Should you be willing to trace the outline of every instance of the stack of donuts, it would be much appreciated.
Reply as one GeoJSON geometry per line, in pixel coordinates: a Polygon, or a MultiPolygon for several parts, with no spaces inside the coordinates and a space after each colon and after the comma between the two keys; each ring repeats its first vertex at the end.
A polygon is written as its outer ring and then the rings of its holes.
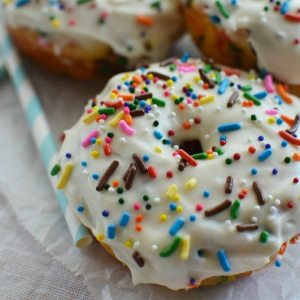
{"type": "Polygon", "coordinates": [[[270,264],[280,267],[282,258],[288,246],[298,241],[300,229],[300,140],[298,132],[300,121],[300,100],[294,94],[299,93],[300,71],[298,38],[300,30],[300,1],[224,0],[166,1],[107,1],[38,1],[18,0],[4,4],[8,27],[15,42],[21,49],[43,65],[46,60],[59,71],[83,78],[102,74],[104,67],[121,69],[126,72],[114,76],[100,94],[88,100],[80,120],[65,135],[58,159],[50,174],[58,179],[57,188],[65,192],[73,212],[108,252],[130,269],[133,283],[154,283],[175,290],[214,285],[248,275],[270,264]],[[170,46],[181,33],[184,21],[205,59],[190,58],[187,53],[180,57],[167,58],[170,46]]]}

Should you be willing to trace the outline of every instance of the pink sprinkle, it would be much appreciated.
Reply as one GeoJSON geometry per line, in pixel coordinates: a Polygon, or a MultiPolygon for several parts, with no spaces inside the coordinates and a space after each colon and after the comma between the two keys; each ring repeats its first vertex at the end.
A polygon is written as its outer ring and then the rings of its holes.
{"type": "Polygon", "coordinates": [[[134,203],[133,207],[135,210],[139,210],[141,206],[139,203],[134,203]]]}
{"type": "Polygon", "coordinates": [[[164,96],[169,97],[170,96],[170,92],[168,91],[164,91],[164,96]]]}
{"type": "Polygon", "coordinates": [[[273,93],[274,91],[273,79],[271,75],[270,74],[266,75],[266,76],[264,80],[264,84],[265,88],[269,93],[273,93]]]}
{"type": "Polygon", "coordinates": [[[278,110],[274,109],[268,109],[267,111],[266,109],[266,114],[269,115],[273,116],[278,114],[278,110]]]}
{"type": "Polygon", "coordinates": [[[99,131],[95,130],[94,130],[90,132],[87,137],[83,139],[82,144],[81,142],[82,147],[86,148],[87,147],[90,145],[90,142],[92,138],[97,138],[99,135],[99,131]]]}
{"type": "Polygon", "coordinates": [[[75,19],[70,19],[68,22],[69,26],[72,27],[76,25],[77,23],[75,19]]]}
{"type": "Polygon", "coordinates": [[[43,38],[39,38],[38,40],[38,44],[43,47],[46,47],[47,46],[47,42],[46,39],[43,38]]]}
{"type": "Polygon", "coordinates": [[[130,110],[129,107],[124,107],[124,109],[123,110],[126,115],[130,114],[130,110]]]}
{"type": "Polygon", "coordinates": [[[186,100],[188,104],[190,104],[194,101],[190,98],[187,98],[186,100]]]}
{"type": "Polygon", "coordinates": [[[184,73],[196,72],[195,71],[197,70],[195,66],[193,65],[180,65],[179,68],[180,71],[184,73]]]}
{"type": "Polygon", "coordinates": [[[107,115],[105,114],[101,114],[100,117],[100,119],[105,120],[107,119],[107,115]]]}
{"type": "Polygon", "coordinates": [[[111,144],[112,140],[110,137],[106,137],[105,140],[105,142],[109,144],[110,142],[111,144]]]}
{"type": "Polygon", "coordinates": [[[135,134],[135,130],[131,127],[123,120],[122,119],[119,123],[119,125],[121,129],[123,132],[124,133],[129,136],[131,136],[135,134]]]}
{"type": "Polygon", "coordinates": [[[205,207],[201,204],[197,204],[195,208],[196,208],[196,212],[197,210],[198,212],[203,210],[204,208],[205,207]]]}

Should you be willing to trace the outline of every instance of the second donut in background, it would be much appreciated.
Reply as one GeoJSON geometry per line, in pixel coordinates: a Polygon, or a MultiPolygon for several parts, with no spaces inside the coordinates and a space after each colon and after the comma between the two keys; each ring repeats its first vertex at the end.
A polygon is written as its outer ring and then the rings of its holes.
{"type": "Polygon", "coordinates": [[[184,12],[187,27],[201,52],[208,58],[212,58],[217,63],[228,65],[232,67],[242,68],[247,70],[258,67],[264,72],[273,74],[275,79],[288,84],[291,92],[300,95],[300,15],[297,13],[300,8],[300,0],[284,1],[254,0],[245,0],[241,1],[235,0],[219,0],[215,1],[207,0],[183,0],[184,12]]]}
{"type": "Polygon", "coordinates": [[[63,0],[42,1],[28,0],[16,0],[3,3],[3,8],[7,26],[12,37],[18,48],[41,65],[51,70],[81,78],[89,78],[106,73],[110,73],[126,69],[141,63],[146,63],[163,59],[167,56],[171,45],[178,36],[182,33],[183,29],[179,5],[179,1],[169,0],[154,1],[150,0],[63,0]]]}

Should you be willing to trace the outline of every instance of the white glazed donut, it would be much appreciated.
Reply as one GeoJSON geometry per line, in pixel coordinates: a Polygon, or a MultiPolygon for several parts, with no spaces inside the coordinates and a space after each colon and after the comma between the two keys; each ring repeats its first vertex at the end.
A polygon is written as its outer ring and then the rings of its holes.
{"type": "MultiPolygon", "coordinates": [[[[239,42],[246,37],[240,35],[241,31],[248,34],[247,39],[251,47],[254,49],[259,67],[272,74],[281,81],[291,85],[300,85],[300,49],[299,45],[300,27],[300,19],[299,14],[300,4],[300,0],[284,1],[254,0],[220,0],[216,1],[206,0],[191,0],[193,1],[181,0],[187,6],[193,6],[196,10],[198,9],[208,16],[213,24],[218,28],[227,34],[230,40],[239,42]]],[[[237,49],[236,45],[231,45],[232,49],[232,55],[244,50],[237,49]]],[[[228,40],[223,35],[223,41],[228,40]]],[[[195,28],[199,25],[194,24],[195,28]]]]}
{"type": "Polygon", "coordinates": [[[276,94],[268,93],[255,73],[246,73],[225,69],[215,69],[199,60],[185,58],[173,59],[128,73],[113,77],[102,92],[88,103],[83,116],[73,128],[68,130],[57,163],[52,172],[58,179],[58,188],[63,189],[70,202],[73,212],[92,232],[97,239],[110,247],[117,259],[129,267],[134,283],[154,283],[173,289],[186,289],[200,285],[207,278],[233,275],[259,269],[274,259],[282,244],[300,232],[299,177],[299,139],[291,135],[296,133],[299,121],[297,114],[300,110],[299,99],[286,93],[285,101],[276,94]],[[288,98],[293,104],[287,104],[288,98]]]}

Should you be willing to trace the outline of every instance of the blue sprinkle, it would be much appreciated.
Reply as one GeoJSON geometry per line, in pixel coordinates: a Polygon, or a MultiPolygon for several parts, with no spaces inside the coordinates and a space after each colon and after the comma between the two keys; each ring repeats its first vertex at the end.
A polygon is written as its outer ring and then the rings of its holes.
{"type": "Polygon", "coordinates": [[[218,90],[218,94],[221,95],[225,93],[229,85],[229,79],[225,78],[221,83],[218,90]]]}
{"type": "Polygon", "coordinates": [[[277,169],[273,169],[272,172],[273,175],[277,175],[278,174],[278,170],[277,169]]]}
{"type": "Polygon", "coordinates": [[[282,141],[281,144],[282,147],[286,147],[288,144],[288,142],[284,141],[282,141]]]}
{"type": "Polygon", "coordinates": [[[220,140],[225,140],[226,141],[227,140],[227,136],[223,135],[221,137],[220,135],[220,140]]]}
{"type": "Polygon", "coordinates": [[[84,207],[82,206],[78,206],[77,209],[78,213],[80,213],[84,212],[84,207]]]}
{"type": "Polygon", "coordinates": [[[108,217],[109,215],[109,211],[107,210],[103,210],[102,213],[103,218],[104,217],[108,217]]]}
{"type": "Polygon", "coordinates": [[[115,224],[110,224],[109,226],[108,224],[107,233],[107,237],[110,239],[114,239],[116,234],[116,228],[115,224]]]}
{"type": "Polygon", "coordinates": [[[96,138],[94,137],[92,138],[91,138],[90,142],[91,144],[95,144],[96,142],[96,138]]]}
{"type": "Polygon", "coordinates": [[[126,227],[128,224],[130,220],[130,213],[128,212],[124,212],[121,217],[120,220],[119,225],[122,227],[126,227]]]}
{"type": "Polygon", "coordinates": [[[211,16],[210,18],[212,22],[212,23],[217,24],[219,24],[221,22],[220,18],[216,15],[211,16]]]}
{"type": "Polygon", "coordinates": [[[178,206],[174,203],[170,203],[169,205],[169,209],[172,211],[176,211],[177,207],[178,206]]]}
{"type": "Polygon", "coordinates": [[[277,125],[281,125],[283,122],[284,121],[280,118],[279,117],[276,121],[277,125]]]}
{"type": "Polygon", "coordinates": [[[263,136],[259,136],[258,139],[258,141],[264,141],[264,137],[263,136]]]}
{"type": "Polygon", "coordinates": [[[281,267],[282,264],[280,260],[276,260],[274,264],[276,267],[281,267]]]}
{"type": "Polygon", "coordinates": [[[238,0],[231,0],[231,2],[232,6],[236,6],[238,4],[238,0]]]}
{"type": "Polygon", "coordinates": [[[149,161],[150,157],[148,155],[144,155],[143,158],[143,159],[145,162],[149,161]]]}
{"type": "Polygon", "coordinates": [[[187,52],[186,52],[182,55],[181,60],[183,63],[184,63],[188,61],[190,57],[190,54],[187,52]]]}
{"type": "Polygon", "coordinates": [[[242,126],[242,124],[240,123],[228,123],[226,124],[221,125],[218,127],[218,131],[221,133],[227,132],[229,131],[240,130],[242,126]]]}
{"type": "Polygon", "coordinates": [[[262,162],[263,161],[264,161],[269,157],[272,155],[272,151],[271,149],[267,149],[265,150],[261,153],[259,154],[258,159],[258,160],[262,162]]]}
{"type": "Polygon", "coordinates": [[[159,140],[162,139],[163,135],[160,131],[155,130],[154,133],[155,138],[159,140]]]}
{"type": "Polygon", "coordinates": [[[191,96],[193,100],[196,100],[198,98],[197,94],[194,94],[194,92],[191,96]]]}
{"type": "Polygon", "coordinates": [[[280,9],[280,13],[283,15],[285,15],[289,10],[289,2],[287,1],[285,1],[282,5],[280,9]]]}
{"type": "Polygon", "coordinates": [[[175,236],[179,230],[183,227],[185,223],[184,218],[178,218],[173,224],[169,230],[169,234],[173,236],[175,236]]]}
{"type": "Polygon", "coordinates": [[[253,95],[255,97],[260,100],[261,100],[268,96],[268,92],[266,91],[262,91],[260,92],[259,92],[253,95]]]}
{"type": "Polygon", "coordinates": [[[174,76],[171,78],[174,83],[177,82],[177,78],[178,77],[174,76]]]}
{"type": "Polygon", "coordinates": [[[92,175],[92,177],[94,180],[98,180],[99,179],[99,175],[95,173],[92,175]]]}
{"type": "Polygon", "coordinates": [[[256,168],[252,168],[254,169],[251,169],[251,173],[252,175],[256,175],[258,172],[256,168]]]}
{"type": "Polygon", "coordinates": [[[146,106],[146,102],[143,100],[142,99],[139,103],[139,105],[142,109],[143,108],[146,106]]]}
{"type": "Polygon", "coordinates": [[[17,0],[16,3],[16,7],[18,7],[18,8],[26,5],[29,4],[30,0],[17,0]]]}
{"type": "Polygon", "coordinates": [[[87,162],[86,161],[82,161],[81,163],[82,167],[87,167],[87,162]]]}
{"type": "Polygon", "coordinates": [[[189,219],[191,222],[195,222],[197,218],[193,213],[192,215],[190,215],[189,219]]]}
{"type": "Polygon", "coordinates": [[[230,263],[227,257],[227,255],[225,251],[224,250],[220,250],[217,252],[217,256],[220,264],[225,272],[229,272],[231,269],[230,263]]]}
{"type": "Polygon", "coordinates": [[[266,144],[265,147],[265,149],[271,149],[271,145],[270,144],[266,144]]]}
{"type": "Polygon", "coordinates": [[[67,154],[65,155],[67,159],[69,159],[73,156],[69,153],[65,153],[67,154]]]}
{"type": "Polygon", "coordinates": [[[199,249],[197,252],[197,254],[199,257],[203,257],[204,253],[204,250],[203,249],[199,249]]]}
{"type": "Polygon", "coordinates": [[[208,198],[210,196],[210,192],[205,190],[203,193],[203,197],[208,198]]]}
{"type": "Polygon", "coordinates": [[[194,278],[190,278],[189,282],[190,282],[191,285],[194,285],[196,283],[196,279],[194,278]]]}

